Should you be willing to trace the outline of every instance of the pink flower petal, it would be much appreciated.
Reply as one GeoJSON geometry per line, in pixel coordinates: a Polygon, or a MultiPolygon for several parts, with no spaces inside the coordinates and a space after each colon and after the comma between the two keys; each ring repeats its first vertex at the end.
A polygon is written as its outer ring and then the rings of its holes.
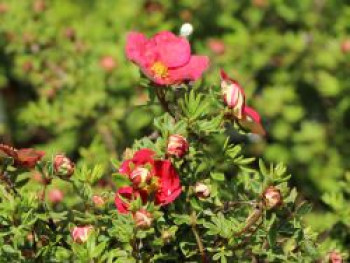
{"type": "Polygon", "coordinates": [[[136,32],[130,32],[127,37],[126,46],[126,54],[128,59],[134,62],[142,67],[151,64],[156,58],[156,54],[154,51],[154,46],[143,34],[136,32]]]}
{"type": "Polygon", "coordinates": [[[253,108],[246,106],[244,109],[244,114],[253,121],[259,123],[261,122],[261,118],[258,112],[253,109],[253,108]]]}
{"type": "Polygon", "coordinates": [[[185,65],[182,67],[175,69],[170,69],[169,72],[169,78],[170,78],[172,82],[181,82],[184,80],[192,80],[194,81],[200,78],[204,71],[208,69],[209,63],[209,58],[206,56],[191,56],[189,63],[185,65]]]}
{"type": "Polygon", "coordinates": [[[182,66],[189,62],[191,55],[191,50],[189,42],[184,37],[178,37],[173,34],[169,32],[162,32],[154,36],[152,40],[156,43],[157,51],[159,55],[158,59],[168,67],[173,68],[182,66]]]}

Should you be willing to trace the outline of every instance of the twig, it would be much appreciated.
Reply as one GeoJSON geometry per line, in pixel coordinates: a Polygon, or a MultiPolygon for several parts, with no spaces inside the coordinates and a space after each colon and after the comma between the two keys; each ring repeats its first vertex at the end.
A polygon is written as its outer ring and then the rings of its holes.
{"type": "Polygon", "coordinates": [[[203,244],[196,227],[196,216],[194,211],[191,216],[192,221],[191,228],[196,240],[197,245],[201,255],[202,261],[203,263],[207,263],[208,262],[207,259],[205,252],[205,250],[203,244]]]}
{"type": "Polygon", "coordinates": [[[171,111],[167,102],[165,98],[165,94],[162,88],[163,87],[155,87],[155,93],[164,111],[168,112],[174,119],[175,117],[175,116],[171,111]]]}

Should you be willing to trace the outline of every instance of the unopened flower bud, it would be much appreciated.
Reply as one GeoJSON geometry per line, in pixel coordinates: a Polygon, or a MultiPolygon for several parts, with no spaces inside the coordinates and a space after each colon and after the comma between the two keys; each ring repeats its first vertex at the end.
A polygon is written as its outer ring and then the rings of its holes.
{"type": "Polygon", "coordinates": [[[147,229],[151,227],[153,221],[153,217],[151,213],[144,209],[140,209],[140,210],[134,213],[133,216],[135,223],[137,227],[143,229],[147,229]]]}
{"type": "Polygon", "coordinates": [[[105,205],[105,201],[102,197],[98,195],[94,195],[92,198],[92,200],[96,207],[103,207],[105,205]]]}
{"type": "Polygon", "coordinates": [[[84,226],[82,227],[74,227],[71,233],[72,237],[74,242],[78,243],[82,243],[86,242],[88,238],[90,233],[93,229],[93,227],[91,226],[84,226]]]}
{"type": "Polygon", "coordinates": [[[167,151],[168,154],[180,158],[185,155],[188,151],[189,147],[189,145],[185,137],[182,136],[177,134],[173,134],[175,135],[171,135],[168,140],[167,151]]]}
{"type": "Polygon", "coordinates": [[[242,119],[244,106],[245,106],[245,95],[243,90],[239,84],[239,83],[234,80],[230,79],[224,71],[221,71],[221,88],[223,99],[226,105],[231,109],[232,109],[234,114],[236,118],[241,119],[242,119]]]}
{"type": "Polygon", "coordinates": [[[185,23],[181,26],[180,31],[180,35],[184,37],[186,37],[190,36],[193,32],[193,28],[192,24],[188,23],[185,23]]]}
{"type": "Polygon", "coordinates": [[[115,70],[116,64],[116,63],[115,59],[111,56],[106,56],[102,57],[100,61],[100,66],[107,72],[111,72],[114,68],[115,70]]]}
{"type": "Polygon", "coordinates": [[[0,14],[4,14],[9,11],[7,10],[9,9],[7,5],[4,3],[0,3],[0,14]]]}
{"type": "Polygon", "coordinates": [[[263,198],[265,206],[269,209],[275,208],[276,207],[282,204],[282,198],[280,190],[273,186],[270,186],[270,187],[266,189],[263,195],[263,198]]]}
{"type": "Polygon", "coordinates": [[[170,231],[164,230],[166,231],[162,231],[161,235],[161,239],[162,239],[164,243],[169,243],[171,240],[173,236],[170,231]]]}
{"type": "Polygon", "coordinates": [[[64,155],[60,154],[55,156],[53,166],[54,164],[54,170],[57,175],[60,176],[67,178],[71,177],[74,172],[74,168],[75,166],[73,162],[67,157],[64,155]]]}
{"type": "Polygon", "coordinates": [[[135,186],[139,186],[140,184],[144,184],[149,182],[151,180],[152,176],[151,172],[146,168],[144,167],[136,167],[132,172],[130,176],[130,179],[135,186]]]}
{"type": "Polygon", "coordinates": [[[194,188],[194,191],[197,197],[202,198],[208,198],[210,195],[210,189],[206,184],[199,182],[197,182],[194,188]]]}
{"type": "Polygon", "coordinates": [[[64,196],[63,192],[61,190],[57,189],[54,189],[50,190],[48,194],[48,198],[51,202],[56,204],[61,202],[63,200],[64,196]]]}
{"type": "Polygon", "coordinates": [[[333,251],[331,253],[330,251],[328,258],[329,256],[329,263],[342,263],[343,261],[342,262],[342,257],[340,253],[333,251]]]}

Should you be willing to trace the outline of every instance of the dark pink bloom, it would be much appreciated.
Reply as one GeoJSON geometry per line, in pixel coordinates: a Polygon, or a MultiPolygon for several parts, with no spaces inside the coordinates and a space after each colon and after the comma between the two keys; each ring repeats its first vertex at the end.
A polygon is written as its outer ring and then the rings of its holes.
{"type": "Polygon", "coordinates": [[[129,212],[130,204],[133,201],[140,197],[144,203],[145,203],[147,199],[147,195],[148,194],[143,191],[137,190],[131,187],[127,186],[128,187],[122,187],[117,190],[115,197],[115,204],[117,209],[120,213],[125,214],[129,212]]]}
{"type": "Polygon", "coordinates": [[[180,158],[185,155],[188,151],[189,149],[189,145],[185,137],[182,136],[178,134],[172,134],[174,135],[169,136],[167,148],[167,153],[170,155],[180,158]]]}
{"type": "Polygon", "coordinates": [[[126,54],[129,59],[139,66],[144,74],[157,84],[162,85],[169,85],[181,83],[188,80],[196,80],[200,78],[203,73],[209,66],[209,59],[205,56],[195,56],[191,55],[191,48],[187,39],[183,37],[179,37],[170,32],[165,31],[157,34],[150,39],[147,39],[142,33],[134,32],[128,34],[126,46],[126,54]]]}
{"type": "Polygon", "coordinates": [[[329,263],[341,263],[343,262],[341,254],[335,251],[333,251],[329,253],[329,263]]]}
{"type": "Polygon", "coordinates": [[[182,190],[181,188],[180,179],[175,169],[172,164],[169,160],[159,160],[155,162],[156,174],[159,180],[158,189],[155,194],[155,203],[162,206],[166,205],[172,202],[180,195],[182,190]]]}

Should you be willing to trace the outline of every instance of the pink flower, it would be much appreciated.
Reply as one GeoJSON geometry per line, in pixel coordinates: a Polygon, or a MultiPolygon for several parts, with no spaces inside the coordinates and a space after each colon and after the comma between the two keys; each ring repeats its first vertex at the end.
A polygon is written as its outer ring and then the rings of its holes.
{"type": "Polygon", "coordinates": [[[105,203],[105,201],[102,197],[98,195],[94,195],[92,198],[92,202],[96,205],[95,206],[99,207],[103,207],[105,203]]]}
{"type": "Polygon", "coordinates": [[[350,51],[350,39],[345,39],[341,44],[341,49],[344,54],[349,53],[350,51]]]}
{"type": "Polygon", "coordinates": [[[206,184],[199,182],[197,182],[194,188],[194,191],[197,197],[200,198],[204,199],[209,197],[210,195],[210,189],[206,184]]]}
{"type": "Polygon", "coordinates": [[[179,37],[170,32],[165,31],[157,34],[150,39],[147,39],[143,34],[136,32],[132,32],[128,34],[126,48],[126,54],[128,58],[139,66],[144,74],[157,84],[162,85],[169,85],[181,83],[188,80],[192,80],[194,81],[200,78],[203,73],[209,66],[209,59],[205,56],[191,56],[191,48],[188,40],[182,37],[179,37]]]}
{"type": "Polygon", "coordinates": [[[60,154],[59,154],[55,156],[53,163],[55,173],[59,176],[61,176],[67,178],[71,177],[74,172],[75,165],[74,164],[69,158],[64,155],[60,154]]]}
{"type": "Polygon", "coordinates": [[[133,201],[140,197],[144,204],[146,202],[147,198],[147,194],[146,192],[134,189],[132,187],[126,186],[128,187],[122,187],[117,190],[115,197],[115,203],[116,207],[119,212],[120,213],[125,214],[129,212],[130,204],[133,201]]]}
{"type": "Polygon", "coordinates": [[[48,194],[48,196],[49,200],[53,203],[59,203],[63,200],[64,196],[63,192],[60,190],[55,188],[55,189],[50,190],[48,194]]]}
{"type": "Polygon", "coordinates": [[[245,105],[245,94],[243,90],[237,81],[234,80],[229,78],[227,74],[222,70],[221,71],[221,87],[223,98],[225,103],[229,108],[233,110],[233,113],[236,118],[241,119],[242,119],[244,109],[245,105]]]}
{"type": "Polygon", "coordinates": [[[241,120],[239,120],[239,124],[244,128],[252,132],[253,133],[258,134],[264,136],[266,135],[266,132],[261,123],[261,118],[259,114],[253,109],[245,105],[243,115],[243,119],[241,120]]]}
{"type": "Polygon", "coordinates": [[[269,186],[265,191],[263,195],[263,199],[266,207],[269,209],[271,209],[281,205],[282,203],[282,198],[281,193],[279,189],[273,186],[269,186]]]}
{"type": "Polygon", "coordinates": [[[188,151],[189,147],[189,145],[185,137],[182,136],[177,134],[175,134],[170,136],[169,136],[167,148],[167,153],[170,155],[176,156],[176,157],[180,158],[185,155],[188,151]]]}
{"type": "Polygon", "coordinates": [[[93,227],[91,226],[84,226],[82,227],[74,227],[71,233],[72,237],[74,242],[78,243],[82,243],[86,242],[88,238],[90,233],[93,229],[93,227]]]}
{"type": "Polygon", "coordinates": [[[147,229],[151,227],[153,221],[153,217],[151,213],[144,209],[140,209],[133,214],[133,218],[135,222],[136,226],[142,229],[147,229]]]}

